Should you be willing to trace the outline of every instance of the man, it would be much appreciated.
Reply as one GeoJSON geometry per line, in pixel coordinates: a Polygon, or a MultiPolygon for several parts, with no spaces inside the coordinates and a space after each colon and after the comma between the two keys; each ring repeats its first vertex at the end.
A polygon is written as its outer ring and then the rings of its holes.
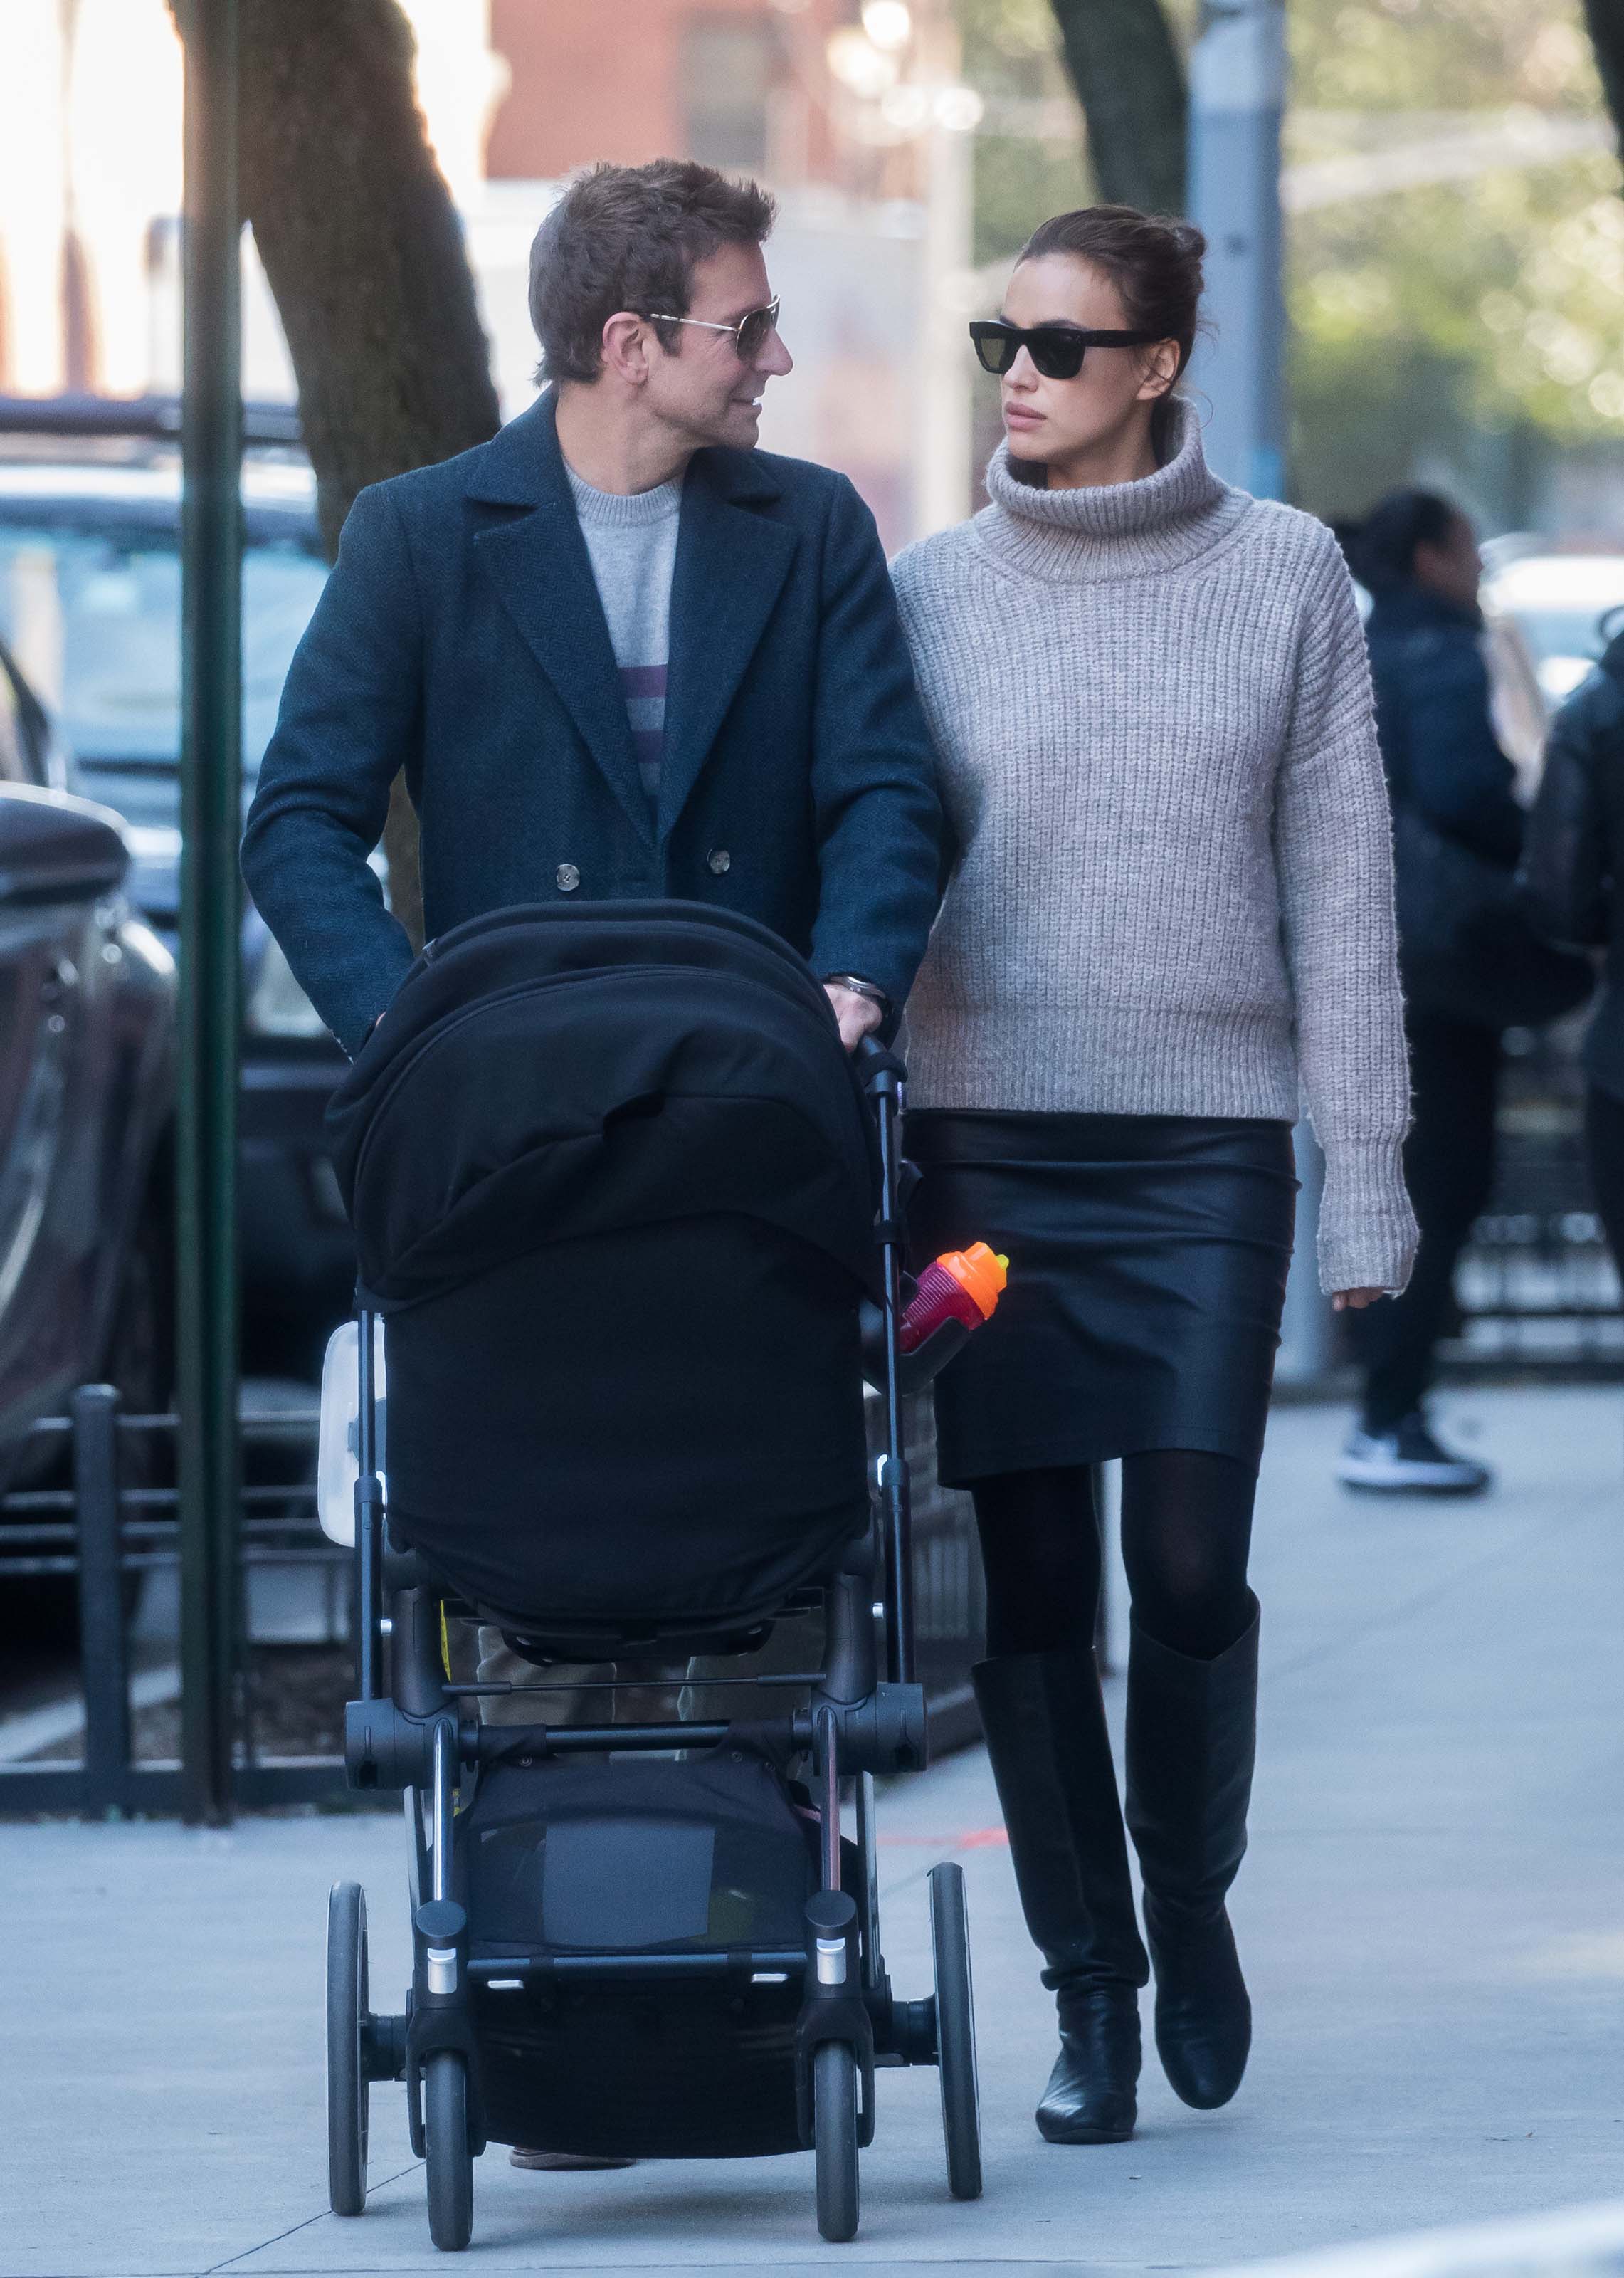
{"type": "Polygon", "coordinates": [[[762,253],[774,210],[766,193],[694,164],[662,160],[634,169],[600,164],[576,180],[541,226],[531,251],[530,303],[549,388],[489,444],[362,492],[346,524],[337,564],[294,660],[248,822],[241,865],[256,903],[311,1000],[352,1055],[385,1008],[414,958],[367,859],[380,839],[393,778],[401,768],[420,821],[424,912],[430,936],[503,906],[578,899],[671,897],[721,906],[763,921],[812,961],[850,1047],[904,1001],[935,910],[940,818],[931,753],[873,518],[842,476],[754,449],[766,382],[790,371],[762,253]]]}

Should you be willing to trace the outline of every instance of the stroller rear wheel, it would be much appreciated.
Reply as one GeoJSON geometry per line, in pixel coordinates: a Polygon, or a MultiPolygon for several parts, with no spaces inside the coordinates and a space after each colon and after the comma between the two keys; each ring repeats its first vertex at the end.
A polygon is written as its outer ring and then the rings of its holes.
{"type": "Polygon", "coordinates": [[[938,2064],[949,2182],[953,2196],[961,2199],[978,2198],[982,2190],[978,2084],[966,1900],[962,1868],[954,1862],[936,1866],[930,1876],[930,1907],[934,1970],[938,2064]]]}
{"type": "Polygon", "coordinates": [[[367,1928],[364,1893],[357,1882],[338,1882],[330,1892],[327,1928],[326,1989],[327,2092],[330,2205],[339,2216],[360,2216],[365,2210],[370,2096],[368,2051],[370,2034],[367,1928]]]}
{"type": "Polygon", "coordinates": [[[819,2045],[813,2052],[813,2117],[818,2225],[821,2237],[832,2243],[844,2243],[855,2236],[858,2225],[858,2073],[854,2052],[843,2043],[830,2041],[819,2045]]]}
{"type": "Polygon", "coordinates": [[[467,2075],[461,2055],[444,2049],[428,2056],[423,2067],[423,2106],[429,2228],[433,2245],[444,2251],[461,2251],[469,2245],[472,2230],[472,2162],[468,2124],[467,2075]]]}

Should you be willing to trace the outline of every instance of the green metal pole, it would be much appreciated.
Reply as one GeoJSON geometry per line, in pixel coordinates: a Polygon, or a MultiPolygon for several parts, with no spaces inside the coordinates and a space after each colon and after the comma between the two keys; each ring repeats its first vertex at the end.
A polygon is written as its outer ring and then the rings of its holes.
{"type": "Polygon", "coordinates": [[[180,1044],[178,1121],[178,1354],[182,1625],[182,1747],[187,1818],[219,1824],[231,1816],[236,1633],[236,1526],[239,1502],[236,1183],[240,910],[236,854],[240,828],[240,417],[236,0],[186,0],[182,628],[180,1044]]]}

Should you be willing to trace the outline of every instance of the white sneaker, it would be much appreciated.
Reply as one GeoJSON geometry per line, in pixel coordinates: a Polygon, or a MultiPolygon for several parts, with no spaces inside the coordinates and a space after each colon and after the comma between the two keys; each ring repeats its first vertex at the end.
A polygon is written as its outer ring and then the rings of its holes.
{"type": "Polygon", "coordinates": [[[1351,1436],[1335,1472],[1339,1482],[1352,1487],[1379,1492],[1468,1495],[1481,1494],[1492,1486],[1493,1475],[1488,1466],[1446,1450],[1429,1430],[1423,1415],[1416,1410],[1387,1433],[1373,1434],[1357,1429],[1351,1436]]]}

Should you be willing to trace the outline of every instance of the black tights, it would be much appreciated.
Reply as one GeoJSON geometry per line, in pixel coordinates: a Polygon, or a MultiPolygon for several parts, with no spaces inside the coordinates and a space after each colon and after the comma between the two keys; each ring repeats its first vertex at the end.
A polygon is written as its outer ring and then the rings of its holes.
{"type": "MultiPolygon", "coordinates": [[[[1128,1456],[1122,1463],[1122,1547],[1136,1618],[1157,1642],[1195,1658],[1214,1659],[1243,1634],[1252,1616],[1246,1579],[1255,1483],[1250,1469],[1233,1458],[1200,1451],[1166,1450],[1128,1456]]],[[[972,1491],[987,1580],[988,1653],[993,1655],[1092,1647],[1101,1584],[1100,1536],[1089,1468],[1074,1466],[1015,1472],[977,1481],[972,1491]]]]}

